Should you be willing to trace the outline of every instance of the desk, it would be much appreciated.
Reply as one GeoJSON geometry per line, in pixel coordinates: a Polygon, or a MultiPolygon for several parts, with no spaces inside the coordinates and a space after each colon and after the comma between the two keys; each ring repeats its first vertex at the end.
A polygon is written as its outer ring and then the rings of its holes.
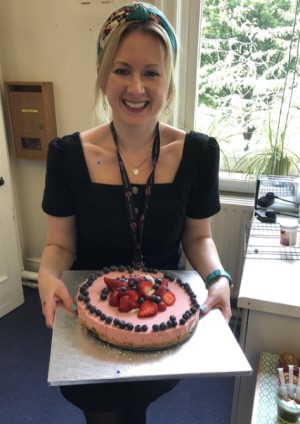
{"type": "Polygon", "coordinates": [[[245,260],[237,306],[242,309],[242,315],[240,344],[253,370],[253,376],[236,378],[231,424],[250,424],[251,419],[256,380],[260,353],[264,351],[277,354],[287,351],[300,355],[300,341],[299,337],[300,319],[300,260],[282,260],[277,258],[265,259],[254,259],[248,256],[245,260]]]}

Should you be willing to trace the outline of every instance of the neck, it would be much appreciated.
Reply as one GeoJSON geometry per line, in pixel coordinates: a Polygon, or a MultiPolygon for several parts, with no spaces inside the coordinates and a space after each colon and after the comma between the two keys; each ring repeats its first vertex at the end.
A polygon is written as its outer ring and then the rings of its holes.
{"type": "Polygon", "coordinates": [[[113,121],[113,123],[117,137],[117,144],[118,148],[124,152],[129,152],[133,151],[137,153],[139,152],[143,152],[152,146],[156,133],[156,127],[157,123],[146,128],[144,127],[129,127],[121,125],[117,122],[113,121]]]}

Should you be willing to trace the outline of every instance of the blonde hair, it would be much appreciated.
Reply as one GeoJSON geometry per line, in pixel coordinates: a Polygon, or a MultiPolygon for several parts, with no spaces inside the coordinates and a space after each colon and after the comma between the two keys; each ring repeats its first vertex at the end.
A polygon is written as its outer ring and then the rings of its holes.
{"type": "MultiPolygon", "coordinates": [[[[111,110],[106,97],[105,92],[108,80],[118,48],[122,40],[130,33],[134,31],[139,31],[145,34],[149,34],[154,36],[163,44],[165,51],[165,76],[168,89],[166,105],[161,112],[160,118],[167,121],[174,101],[175,93],[175,82],[174,78],[175,68],[175,60],[173,48],[169,37],[162,27],[153,21],[125,21],[120,24],[110,35],[104,48],[98,48],[97,63],[97,69],[98,69],[96,82],[95,93],[94,114],[97,122],[109,122],[111,119],[111,110]]],[[[98,47],[102,34],[102,29],[98,39],[98,47]]]]}

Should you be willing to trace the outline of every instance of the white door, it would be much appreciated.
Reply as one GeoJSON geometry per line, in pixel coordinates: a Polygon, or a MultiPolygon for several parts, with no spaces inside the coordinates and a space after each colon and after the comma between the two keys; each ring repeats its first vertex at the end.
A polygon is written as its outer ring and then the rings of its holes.
{"type": "Polygon", "coordinates": [[[0,96],[0,318],[23,303],[24,301],[21,277],[21,266],[19,242],[17,228],[17,223],[15,213],[15,206],[13,200],[13,196],[7,144],[3,116],[2,101],[0,96]]]}

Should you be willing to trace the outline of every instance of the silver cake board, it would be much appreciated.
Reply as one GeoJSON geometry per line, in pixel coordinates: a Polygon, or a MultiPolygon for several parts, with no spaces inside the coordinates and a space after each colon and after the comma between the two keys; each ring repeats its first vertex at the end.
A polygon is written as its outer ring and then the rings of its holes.
{"type": "MultiPolygon", "coordinates": [[[[102,342],[83,330],[78,321],[76,313],[69,312],[62,305],[58,305],[55,317],[51,348],[48,376],[48,382],[50,386],[127,381],[152,380],[206,376],[223,376],[250,375],[252,370],[229,326],[224,319],[219,310],[214,310],[205,316],[201,317],[194,333],[190,339],[177,347],[153,352],[136,352],[117,348],[102,342]]],[[[184,282],[188,282],[197,295],[199,302],[203,302],[206,297],[206,291],[203,283],[196,271],[171,272],[181,278],[184,282]]],[[[64,273],[63,279],[71,295],[75,297],[79,284],[86,279],[91,271],[69,271],[64,273]]]]}

